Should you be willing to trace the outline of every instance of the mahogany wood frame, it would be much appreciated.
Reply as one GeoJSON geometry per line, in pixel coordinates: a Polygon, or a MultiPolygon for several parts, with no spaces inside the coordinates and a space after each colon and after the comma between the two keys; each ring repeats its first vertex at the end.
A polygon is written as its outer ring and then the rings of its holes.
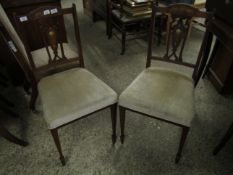
{"type": "MultiPolygon", "coordinates": [[[[190,5],[184,4],[177,4],[173,5],[170,5],[166,7],[159,7],[155,6],[153,7],[151,24],[149,38],[148,49],[148,53],[147,58],[146,67],[151,67],[151,60],[156,60],[163,61],[189,67],[194,69],[192,79],[193,77],[194,85],[196,86],[200,78],[206,62],[206,60],[202,58],[210,53],[207,51],[211,48],[207,45],[209,35],[208,30],[206,31],[197,60],[196,64],[191,64],[183,61],[182,54],[186,40],[188,37],[188,33],[192,18],[195,17],[205,18],[211,21],[212,14],[200,11],[196,8],[190,5]],[[156,13],[160,13],[168,15],[173,19],[168,21],[172,24],[174,19],[186,19],[185,24],[187,26],[182,26],[183,24],[179,24],[179,21],[177,22],[178,26],[174,25],[174,26],[168,26],[168,35],[167,48],[165,56],[161,57],[153,56],[152,53],[153,38],[155,27],[155,23],[156,13]],[[168,54],[171,41],[173,47],[171,55],[168,54]],[[181,48],[178,56],[176,55],[177,47],[181,44],[181,48]],[[175,59],[170,59],[171,56],[175,56],[175,59]],[[172,31],[172,27],[176,31],[172,31]],[[183,32],[182,29],[186,29],[183,32]],[[177,45],[178,42],[178,46],[177,45]]],[[[177,126],[182,128],[182,132],[179,146],[177,154],[176,153],[175,163],[178,163],[181,157],[183,148],[188,134],[190,129],[190,127],[159,118],[131,109],[119,105],[121,135],[120,137],[122,145],[124,143],[125,133],[124,135],[125,129],[125,114],[127,110],[149,117],[163,121],[177,126]]]]}
{"type": "MultiPolygon", "coordinates": [[[[74,4],[73,4],[72,8],[61,9],[57,7],[52,7],[52,6],[40,8],[35,10],[31,12],[27,15],[28,19],[32,18],[47,18],[50,16],[42,16],[41,11],[55,8],[59,11],[57,13],[52,15],[53,16],[59,15],[72,14],[74,22],[75,32],[77,43],[78,45],[79,57],[74,59],[69,62],[69,60],[64,61],[64,60],[57,62],[46,65],[38,68],[35,66],[33,66],[33,59],[29,49],[28,44],[24,38],[23,41],[26,48],[27,54],[30,60],[26,60],[26,59],[21,52],[10,49],[12,53],[15,57],[17,61],[22,68],[28,80],[31,84],[32,88],[32,95],[30,103],[31,110],[35,110],[35,101],[38,95],[37,83],[44,77],[64,70],[76,67],[84,67],[84,64],[82,52],[81,42],[79,30],[79,26],[77,16],[76,8],[74,4]]],[[[84,118],[94,113],[107,108],[110,108],[111,112],[112,130],[112,144],[114,145],[116,141],[116,127],[117,103],[111,105],[98,110],[91,113],[80,118],[65,124],[56,128],[50,130],[52,136],[60,156],[60,158],[62,165],[65,165],[65,159],[63,155],[59,137],[58,134],[58,130],[59,128],[76,121],[84,118]]],[[[12,41],[12,39],[9,35],[6,29],[0,24],[0,33],[4,38],[6,45],[10,41],[12,41]]],[[[55,40],[56,39],[52,38],[52,42],[47,44],[53,45],[55,40]]],[[[23,36],[21,32],[21,39],[23,36]]]]}

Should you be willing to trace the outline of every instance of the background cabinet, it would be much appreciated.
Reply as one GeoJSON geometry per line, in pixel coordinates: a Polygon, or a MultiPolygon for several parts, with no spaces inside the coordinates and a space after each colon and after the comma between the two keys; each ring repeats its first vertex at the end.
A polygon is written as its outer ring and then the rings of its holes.
{"type": "MultiPolygon", "coordinates": [[[[60,8],[60,0],[0,0],[0,2],[5,10],[9,18],[14,26],[15,26],[13,15],[15,13],[18,15],[24,14],[32,10],[41,6],[48,6],[46,5],[59,6],[60,8]]],[[[0,60],[0,64],[3,64],[7,69],[12,81],[15,85],[19,85],[23,83],[24,81],[24,75],[13,54],[11,53],[3,39],[3,38],[0,37],[0,56],[1,54],[0,60]]],[[[30,45],[33,49],[37,49],[41,47],[42,43],[39,42],[40,40],[34,29],[29,29],[27,33],[27,37],[29,40],[31,45],[30,45]]]]}
{"type": "MultiPolygon", "coordinates": [[[[32,10],[42,6],[56,6],[60,7],[60,0],[0,0],[1,3],[11,21],[14,26],[16,26],[13,14],[19,15],[22,15],[31,11],[32,10]]],[[[34,28],[28,28],[27,33],[27,38],[30,44],[31,49],[34,50],[41,48],[43,45],[41,40],[42,39],[37,36],[41,36],[37,33],[37,29],[36,27],[34,28]]]]}
{"type": "Polygon", "coordinates": [[[210,56],[210,61],[207,68],[207,75],[215,87],[220,93],[225,94],[233,94],[233,19],[233,1],[206,0],[206,7],[209,12],[215,10],[216,19],[211,28],[211,32],[217,37],[217,45],[213,51],[211,58],[210,56]]]}

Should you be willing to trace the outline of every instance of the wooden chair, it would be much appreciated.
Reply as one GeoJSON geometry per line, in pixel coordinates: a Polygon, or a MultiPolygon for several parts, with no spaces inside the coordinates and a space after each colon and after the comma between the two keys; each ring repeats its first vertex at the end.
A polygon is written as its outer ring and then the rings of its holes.
{"type": "MultiPolygon", "coordinates": [[[[120,41],[121,39],[121,52],[122,56],[125,52],[126,42],[128,36],[132,36],[128,39],[130,40],[142,37],[143,35],[144,37],[147,32],[147,24],[149,24],[151,17],[151,13],[146,14],[148,15],[131,16],[127,14],[124,10],[124,5],[126,4],[126,0],[108,0],[108,27],[108,35],[109,39],[112,37],[113,33],[113,28],[120,32],[121,36],[120,41]],[[140,28],[144,28],[145,29],[141,30],[140,29],[140,28]],[[144,27],[139,27],[142,26],[144,27]]],[[[118,38],[117,34],[116,37],[118,38]]]]}
{"type": "Polygon", "coordinates": [[[206,39],[207,34],[205,35],[196,64],[189,63],[183,59],[183,52],[191,20],[194,16],[197,17],[206,18],[210,16],[206,13],[202,12],[192,6],[183,4],[177,4],[166,7],[158,7],[154,6],[152,13],[151,32],[150,31],[148,53],[146,67],[147,67],[122,93],[119,98],[120,119],[121,133],[121,142],[124,143],[125,132],[125,116],[126,110],[132,111],[150,117],[178,126],[182,128],[182,134],[178,151],[176,157],[175,162],[178,163],[180,159],[182,150],[193,119],[195,114],[194,111],[194,88],[200,78],[200,73],[199,71],[203,62],[202,58],[205,53],[206,39]],[[157,13],[167,14],[170,22],[168,28],[168,40],[165,54],[163,57],[155,56],[152,52],[155,18],[157,13]],[[186,66],[194,69],[192,78],[181,71],[173,70],[172,68],[158,67],[151,67],[151,60],[158,60],[176,64],[182,66],[186,66]]]}
{"type": "Polygon", "coordinates": [[[117,94],[108,86],[94,75],[84,68],[84,63],[83,59],[77,14],[75,5],[70,8],[63,9],[56,7],[47,7],[39,8],[27,14],[20,16],[14,16],[23,42],[20,39],[6,15],[2,7],[0,5],[0,20],[7,31],[5,33],[8,37],[7,42],[16,56],[17,60],[23,68],[24,71],[30,81],[32,88],[32,94],[30,107],[35,110],[35,102],[38,95],[39,94],[41,101],[45,120],[52,135],[60,156],[61,163],[65,166],[65,159],[63,155],[58,135],[58,128],[89,115],[100,110],[110,107],[111,111],[112,127],[113,131],[112,138],[113,145],[116,140],[116,122],[117,94]],[[40,49],[32,51],[30,49],[30,44],[24,36],[24,26],[30,27],[30,25],[36,25],[41,34],[40,38],[44,41],[44,47],[40,49]],[[73,19],[75,32],[75,36],[77,41],[77,45],[76,52],[66,40],[63,16],[71,16],[73,19]]]}

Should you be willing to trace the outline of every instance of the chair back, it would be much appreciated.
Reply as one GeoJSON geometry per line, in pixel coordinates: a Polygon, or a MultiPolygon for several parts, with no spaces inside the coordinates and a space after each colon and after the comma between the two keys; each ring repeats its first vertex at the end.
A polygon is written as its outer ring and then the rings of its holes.
{"type": "Polygon", "coordinates": [[[202,57],[205,50],[207,40],[206,33],[205,34],[201,47],[196,63],[187,62],[183,58],[183,53],[188,35],[191,25],[193,18],[202,18],[210,20],[212,14],[205,12],[203,12],[191,5],[185,4],[173,4],[175,5],[170,5],[166,7],[162,7],[154,6],[152,12],[152,17],[149,38],[149,44],[148,50],[146,67],[151,67],[151,60],[156,60],[168,62],[186,66],[193,68],[195,73],[197,72],[196,68],[200,67],[202,57]],[[159,56],[154,54],[157,50],[152,49],[154,40],[155,30],[156,16],[158,12],[159,13],[165,16],[167,20],[167,29],[166,33],[167,37],[166,42],[165,54],[161,54],[164,56],[159,56]]]}
{"type": "Polygon", "coordinates": [[[15,22],[21,38],[24,44],[26,51],[28,59],[28,63],[31,69],[34,74],[36,81],[38,81],[45,76],[76,67],[84,67],[83,56],[82,52],[80,35],[76,9],[74,3],[71,8],[67,8],[61,9],[62,8],[53,6],[41,7],[34,10],[26,14],[22,15],[14,15],[15,22]],[[36,28],[40,36],[37,38],[40,38],[43,44],[42,49],[45,54],[41,54],[41,59],[46,59],[46,63],[38,66],[32,54],[33,52],[32,48],[30,48],[30,44],[27,39],[27,32],[29,27],[36,28]],[[77,55],[73,56],[71,59],[68,54],[65,45],[68,44],[64,20],[65,16],[73,18],[73,22],[75,30],[76,45],[77,55]]]}

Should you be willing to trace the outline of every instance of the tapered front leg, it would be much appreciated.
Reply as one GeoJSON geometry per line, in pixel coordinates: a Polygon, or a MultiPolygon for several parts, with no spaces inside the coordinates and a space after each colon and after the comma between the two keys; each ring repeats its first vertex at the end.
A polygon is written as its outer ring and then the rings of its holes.
{"type": "Polygon", "coordinates": [[[60,156],[60,160],[63,166],[65,165],[65,159],[63,155],[60,142],[57,129],[54,129],[50,130],[54,140],[56,146],[60,156]]]}
{"type": "Polygon", "coordinates": [[[120,106],[119,108],[120,114],[120,121],[121,135],[120,137],[122,145],[124,143],[124,139],[125,135],[124,133],[125,125],[125,115],[126,109],[125,108],[120,106]]]}
{"type": "Polygon", "coordinates": [[[116,134],[116,130],[117,116],[117,102],[115,105],[114,103],[111,107],[111,114],[112,128],[112,144],[114,145],[116,141],[117,135],[116,134]]]}
{"type": "Polygon", "coordinates": [[[179,147],[178,151],[176,156],[175,163],[178,163],[181,157],[183,147],[189,131],[189,127],[183,127],[182,130],[182,134],[179,147]]]}

